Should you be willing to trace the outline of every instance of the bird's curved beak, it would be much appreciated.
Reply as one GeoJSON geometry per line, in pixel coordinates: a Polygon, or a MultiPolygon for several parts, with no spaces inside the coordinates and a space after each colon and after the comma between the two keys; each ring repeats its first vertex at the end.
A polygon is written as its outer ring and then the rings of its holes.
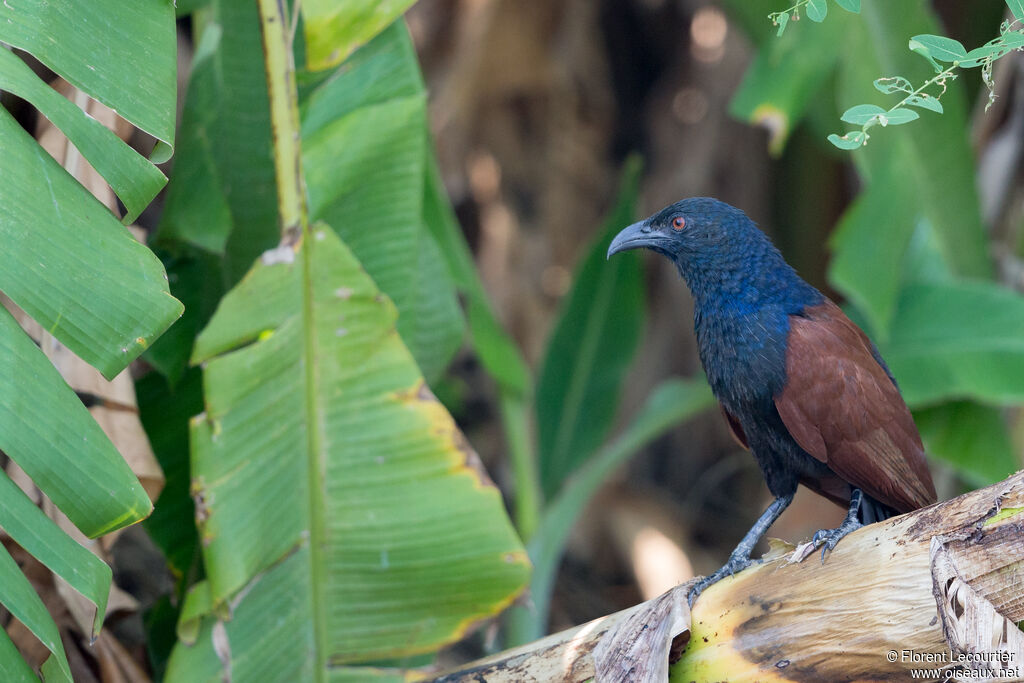
{"type": "Polygon", "coordinates": [[[647,228],[646,221],[641,221],[633,224],[620,231],[612,241],[607,252],[607,258],[609,258],[614,254],[624,251],[644,247],[654,247],[659,242],[657,233],[653,232],[647,228]]]}

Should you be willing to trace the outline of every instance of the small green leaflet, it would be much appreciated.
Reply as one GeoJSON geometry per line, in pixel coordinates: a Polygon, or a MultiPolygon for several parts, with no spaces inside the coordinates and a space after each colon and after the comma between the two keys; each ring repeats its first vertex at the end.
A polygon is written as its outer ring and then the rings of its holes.
{"type": "Polygon", "coordinates": [[[823,22],[827,15],[828,6],[826,0],[808,0],[806,11],[807,17],[813,21],[819,23],[823,22]]]}
{"type": "Polygon", "coordinates": [[[857,125],[865,125],[877,116],[886,114],[886,110],[879,106],[868,104],[857,105],[846,110],[841,117],[841,121],[857,125]]]}
{"type": "Polygon", "coordinates": [[[1024,47],[1024,33],[1018,32],[1011,32],[1003,34],[982,46],[971,50],[959,64],[963,67],[975,67],[983,65],[988,60],[999,59],[1012,50],[1024,47]]]}
{"type": "Polygon", "coordinates": [[[905,108],[896,108],[878,116],[879,123],[884,127],[890,125],[900,125],[918,119],[919,115],[916,111],[905,108]]]}
{"type": "Polygon", "coordinates": [[[939,100],[935,97],[925,94],[909,96],[906,100],[906,104],[933,111],[941,114],[943,112],[943,108],[939,100]]]}
{"type": "Polygon", "coordinates": [[[955,40],[947,37],[928,34],[921,34],[910,39],[909,46],[911,50],[931,57],[942,62],[958,62],[967,58],[967,53],[962,44],[955,40]]]}
{"type": "Polygon", "coordinates": [[[876,79],[873,84],[876,89],[885,94],[891,94],[899,92],[912,93],[914,89],[907,79],[899,76],[894,77],[887,77],[876,79]]]}
{"type": "Polygon", "coordinates": [[[828,136],[828,141],[838,148],[844,150],[853,150],[862,146],[866,140],[867,136],[863,131],[855,131],[841,136],[833,133],[828,136]]]}

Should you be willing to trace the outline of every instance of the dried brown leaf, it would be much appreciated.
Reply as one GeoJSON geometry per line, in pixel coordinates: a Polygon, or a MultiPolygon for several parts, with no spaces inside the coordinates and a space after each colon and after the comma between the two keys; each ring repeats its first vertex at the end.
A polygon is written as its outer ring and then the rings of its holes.
{"type": "Polygon", "coordinates": [[[950,680],[1007,680],[999,672],[1024,666],[1024,634],[1015,623],[1021,619],[1020,608],[1024,599],[1021,588],[1024,583],[1024,537],[1019,521],[989,526],[983,524],[976,532],[953,538],[936,536],[931,539],[930,553],[933,590],[945,638],[952,652],[963,657],[963,666],[972,673],[968,676],[950,680]],[[1001,612],[990,599],[990,595],[1001,606],[1001,612]]]}
{"type": "Polygon", "coordinates": [[[667,592],[634,610],[605,634],[594,648],[595,681],[599,683],[651,683],[667,681],[670,653],[676,638],[688,633],[690,625],[690,612],[686,595],[687,585],[667,592]]]}

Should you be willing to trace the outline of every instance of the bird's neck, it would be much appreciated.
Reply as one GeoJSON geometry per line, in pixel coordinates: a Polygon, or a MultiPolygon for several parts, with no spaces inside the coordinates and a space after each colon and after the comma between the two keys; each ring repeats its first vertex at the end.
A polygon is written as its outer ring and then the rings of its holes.
{"type": "Polygon", "coordinates": [[[677,268],[694,296],[696,308],[708,315],[735,317],[759,316],[767,309],[778,309],[788,315],[801,312],[805,307],[819,304],[824,296],[805,281],[787,264],[774,246],[765,239],[763,243],[750,244],[747,249],[732,251],[728,257],[720,254],[713,259],[694,258],[675,261],[677,268]]]}

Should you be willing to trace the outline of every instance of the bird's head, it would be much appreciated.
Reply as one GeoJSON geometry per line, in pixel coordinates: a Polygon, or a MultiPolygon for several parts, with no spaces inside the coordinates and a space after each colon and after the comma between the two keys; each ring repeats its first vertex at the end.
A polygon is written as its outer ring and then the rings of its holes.
{"type": "Polygon", "coordinates": [[[764,242],[763,235],[742,211],[716,199],[704,197],[696,197],[682,200],[666,207],[653,215],[622,230],[613,240],[608,250],[608,257],[622,251],[644,247],[657,252],[679,263],[695,260],[711,260],[716,254],[725,254],[733,250],[746,251],[747,242],[764,242]]]}
{"type": "Polygon", "coordinates": [[[609,258],[615,253],[638,248],[648,248],[671,259],[696,296],[741,296],[747,299],[772,299],[798,292],[803,299],[805,288],[814,289],[803,283],[763,232],[740,210],[714,198],[696,197],[676,202],[647,218],[625,228],[612,240],[607,253],[609,258]]]}

